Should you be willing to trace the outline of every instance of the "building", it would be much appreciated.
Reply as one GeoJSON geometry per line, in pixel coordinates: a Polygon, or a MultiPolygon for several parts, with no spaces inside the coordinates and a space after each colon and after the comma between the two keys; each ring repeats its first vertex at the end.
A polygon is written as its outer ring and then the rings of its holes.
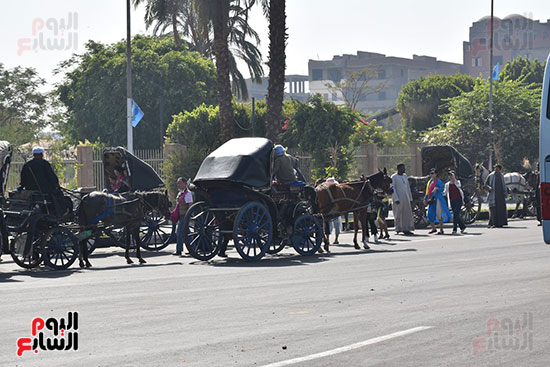
{"type": "MultiPolygon", "coordinates": [[[[285,89],[284,100],[294,99],[304,103],[309,97],[309,79],[307,75],[285,75],[285,89]]],[[[257,100],[265,100],[268,92],[268,77],[262,77],[262,83],[255,83],[250,78],[245,80],[249,94],[249,99],[254,98],[257,100]]]]}
{"type": "Polygon", "coordinates": [[[462,72],[462,64],[440,61],[434,57],[414,55],[412,59],[387,56],[383,54],[368,52],[358,51],[356,55],[345,54],[340,56],[334,56],[332,60],[321,61],[315,60],[309,60],[308,66],[309,76],[309,89],[311,93],[320,93],[328,100],[338,104],[344,104],[344,99],[342,94],[331,89],[328,85],[344,80],[346,74],[367,69],[376,71],[374,79],[369,82],[372,88],[384,84],[384,88],[376,93],[361,96],[357,105],[357,109],[370,113],[377,113],[395,108],[398,95],[403,85],[412,80],[432,74],[451,75],[462,72]]]}
{"type": "MultiPolygon", "coordinates": [[[[502,66],[508,62],[520,56],[529,58],[530,60],[537,59],[542,62],[547,59],[550,48],[550,20],[544,23],[521,15],[513,14],[502,19],[495,17],[493,24],[493,65],[499,64],[502,66]]],[[[469,41],[463,42],[463,60],[465,73],[475,77],[482,75],[487,78],[492,69],[490,65],[490,17],[486,16],[473,23],[469,30],[469,41]]]]}

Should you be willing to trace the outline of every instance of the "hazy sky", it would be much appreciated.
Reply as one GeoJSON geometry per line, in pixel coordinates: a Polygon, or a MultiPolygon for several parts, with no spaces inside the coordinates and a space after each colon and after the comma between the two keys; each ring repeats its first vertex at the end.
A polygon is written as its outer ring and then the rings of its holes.
{"type": "MultiPolygon", "coordinates": [[[[403,0],[385,1],[353,0],[287,0],[287,20],[289,37],[287,51],[287,74],[306,74],[308,59],[331,59],[334,54],[354,53],[358,50],[382,53],[393,56],[410,57],[414,54],[435,56],[441,60],[462,63],[462,41],[467,40],[470,23],[490,13],[490,0],[465,0],[457,1],[427,0],[407,1],[403,0]]],[[[56,82],[51,72],[60,62],[69,58],[72,53],[84,52],[83,44],[90,39],[107,43],[117,42],[125,37],[125,0],[35,0],[13,1],[2,0],[0,15],[0,62],[9,68],[19,65],[35,67],[49,83],[56,82]],[[68,34],[53,36],[54,21],[47,22],[51,18],[68,22],[69,13],[76,13],[78,21],[73,38],[77,44],[63,50],[51,50],[47,42],[59,41],[63,38],[68,42],[68,34]],[[33,44],[42,30],[44,38],[41,46],[39,42],[33,51],[33,44]],[[33,22],[36,32],[33,36],[33,22]]],[[[501,17],[515,13],[546,21],[550,16],[550,3],[546,0],[495,0],[495,15],[501,17]]],[[[258,8],[252,15],[252,24],[262,37],[261,50],[267,56],[267,22],[258,8]]],[[[146,33],[143,17],[143,7],[132,11],[132,33],[146,33]]]]}

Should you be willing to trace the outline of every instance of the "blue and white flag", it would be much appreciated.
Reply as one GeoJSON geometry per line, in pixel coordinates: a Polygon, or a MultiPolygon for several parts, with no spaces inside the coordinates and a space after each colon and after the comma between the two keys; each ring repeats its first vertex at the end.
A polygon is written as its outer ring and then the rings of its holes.
{"type": "Polygon", "coordinates": [[[499,63],[497,63],[494,68],[492,74],[492,79],[496,81],[499,79],[499,63]]]}
{"type": "Polygon", "coordinates": [[[143,118],[144,114],[143,112],[134,100],[132,100],[132,118],[133,116],[132,122],[132,126],[135,127],[136,127],[142,118],[143,118]]]}

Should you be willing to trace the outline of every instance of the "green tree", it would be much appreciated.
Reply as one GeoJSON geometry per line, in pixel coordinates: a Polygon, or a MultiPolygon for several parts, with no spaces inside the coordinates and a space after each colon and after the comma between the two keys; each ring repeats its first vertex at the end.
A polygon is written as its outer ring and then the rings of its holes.
{"type": "MultiPolygon", "coordinates": [[[[178,50],[170,37],[159,38],[136,36],[132,41],[133,97],[144,112],[144,118],[134,130],[135,146],[139,148],[157,148],[161,143],[165,129],[159,122],[162,108],[164,120],[179,112],[192,110],[203,103],[212,104],[215,100],[215,68],[211,61],[194,52],[178,50]]],[[[67,118],[58,124],[59,131],[71,142],[75,143],[87,139],[91,141],[100,140],[107,145],[126,145],[126,81],[125,72],[126,64],[125,41],[110,45],[89,41],[86,46],[86,52],[81,55],[76,55],[59,66],[58,73],[65,73],[65,78],[56,88],[56,92],[67,111],[67,118]]]]}
{"type": "Polygon", "coordinates": [[[38,91],[45,83],[44,79],[40,78],[35,70],[31,68],[16,67],[12,69],[6,69],[0,62],[0,139],[7,140],[12,144],[16,146],[31,141],[36,140],[40,130],[44,128],[48,122],[47,108],[48,104],[48,94],[38,91]]]}
{"type": "Polygon", "coordinates": [[[531,84],[533,83],[542,84],[544,75],[545,63],[541,63],[535,58],[532,62],[526,57],[517,56],[517,58],[507,63],[504,67],[500,75],[501,80],[516,80],[521,82],[524,84],[531,84]]]}
{"type": "Polygon", "coordinates": [[[538,134],[540,99],[541,89],[525,86],[519,81],[500,81],[494,83],[494,95],[493,99],[494,115],[492,138],[488,126],[489,116],[488,107],[489,85],[488,81],[476,79],[474,89],[449,100],[449,112],[443,117],[444,123],[424,133],[424,141],[431,144],[447,144],[452,145],[474,162],[483,162],[488,158],[491,139],[497,161],[503,164],[507,170],[521,170],[521,166],[524,156],[533,161],[537,160],[538,153],[538,134]]]}
{"type": "Polygon", "coordinates": [[[323,100],[322,96],[317,94],[306,103],[294,102],[295,113],[288,123],[288,129],[282,134],[283,144],[298,148],[312,155],[316,172],[324,172],[327,167],[337,168],[338,177],[345,178],[349,169],[349,161],[351,157],[350,138],[357,122],[357,115],[348,108],[340,108],[330,102],[323,100]]]}
{"type": "MultiPolygon", "coordinates": [[[[146,28],[151,27],[154,23],[153,30],[154,35],[165,34],[172,34],[177,45],[182,44],[181,37],[188,44],[191,51],[196,51],[209,58],[214,59],[212,23],[201,24],[194,0],[132,0],[135,6],[145,3],[146,12],[145,16],[146,28]],[[204,25],[207,29],[200,29],[204,25]]],[[[258,48],[259,36],[248,24],[248,13],[250,4],[245,2],[246,7],[241,6],[241,1],[232,0],[229,15],[229,34],[228,38],[229,50],[229,68],[232,90],[239,98],[248,99],[248,92],[245,79],[237,65],[237,58],[245,62],[253,80],[260,82],[263,76],[262,55],[258,48]]]]}
{"type": "Polygon", "coordinates": [[[397,107],[402,117],[403,126],[408,129],[411,129],[419,132],[440,124],[442,121],[440,117],[448,112],[448,106],[446,99],[458,96],[464,92],[468,92],[472,90],[474,83],[474,79],[466,75],[461,74],[457,74],[452,76],[434,75],[419,78],[404,85],[399,94],[397,102],[397,107]]]}

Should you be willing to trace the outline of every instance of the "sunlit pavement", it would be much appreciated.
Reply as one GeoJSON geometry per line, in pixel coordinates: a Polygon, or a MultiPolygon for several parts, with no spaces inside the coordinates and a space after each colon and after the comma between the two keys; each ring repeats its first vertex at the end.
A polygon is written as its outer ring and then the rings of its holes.
{"type": "Polygon", "coordinates": [[[535,221],[512,220],[506,229],[485,229],[486,223],[471,227],[465,235],[451,235],[449,227],[445,236],[428,235],[426,230],[417,231],[415,237],[395,236],[367,251],[353,249],[351,233],[341,234],[340,245],[331,245],[332,254],[301,257],[290,248],[275,256],[267,256],[259,263],[244,263],[233,249],[228,259],[216,258],[209,263],[173,256],[174,245],[159,253],[143,252],[148,264],[127,266],[121,249],[99,249],[91,257],[93,268],[81,271],[75,263],[70,270],[56,272],[43,269],[28,271],[20,270],[5,254],[0,265],[0,366],[21,366],[260,366],[283,362],[275,365],[318,366],[547,366],[550,357],[547,346],[550,339],[550,287],[550,248],[543,244],[541,232],[535,221]],[[79,311],[79,351],[43,351],[16,356],[16,338],[30,336],[33,317],[64,317],[68,311],[79,311]]]}

